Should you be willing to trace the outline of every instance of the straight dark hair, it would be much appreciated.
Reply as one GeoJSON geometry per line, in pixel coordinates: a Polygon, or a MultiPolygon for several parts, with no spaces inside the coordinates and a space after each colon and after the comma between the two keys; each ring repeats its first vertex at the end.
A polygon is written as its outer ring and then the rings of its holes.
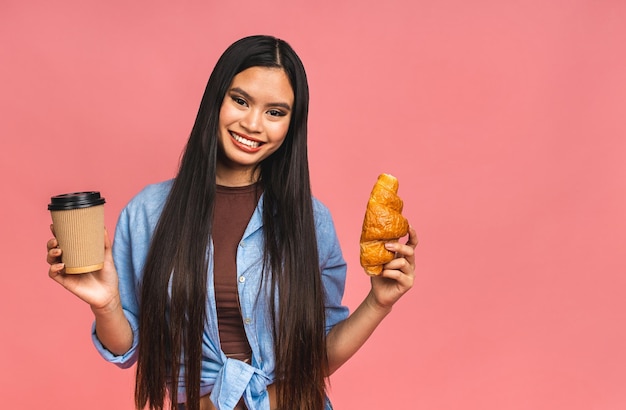
{"type": "Polygon", "coordinates": [[[276,369],[277,400],[280,409],[320,410],[324,408],[327,361],[325,333],[324,293],[320,273],[308,166],[307,129],[309,94],[305,70],[299,57],[285,41],[269,36],[252,36],[241,39],[230,46],[219,59],[208,81],[179,169],[155,231],[146,263],[141,288],[139,342],[135,399],[136,408],[163,409],[169,392],[172,409],[176,409],[181,364],[185,365],[186,409],[199,410],[202,337],[206,319],[208,248],[211,235],[216,183],[216,162],[219,154],[217,140],[220,108],[226,93],[235,75],[252,66],[283,68],[295,93],[292,116],[287,135],[281,147],[258,166],[263,191],[264,252],[263,270],[264,280],[279,292],[269,291],[276,369]],[[171,299],[168,293],[171,281],[171,299]]]}

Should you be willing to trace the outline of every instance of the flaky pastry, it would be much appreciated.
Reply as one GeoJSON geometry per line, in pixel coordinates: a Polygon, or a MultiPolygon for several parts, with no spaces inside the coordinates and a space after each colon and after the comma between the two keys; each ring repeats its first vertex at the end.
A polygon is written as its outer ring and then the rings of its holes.
{"type": "Polygon", "coordinates": [[[385,243],[395,241],[407,234],[408,230],[408,220],[402,216],[403,202],[397,194],[399,184],[397,178],[388,174],[381,174],[374,186],[367,204],[360,240],[360,263],[368,275],[377,276],[381,274],[383,265],[391,261],[394,257],[394,253],[385,248],[385,243]]]}

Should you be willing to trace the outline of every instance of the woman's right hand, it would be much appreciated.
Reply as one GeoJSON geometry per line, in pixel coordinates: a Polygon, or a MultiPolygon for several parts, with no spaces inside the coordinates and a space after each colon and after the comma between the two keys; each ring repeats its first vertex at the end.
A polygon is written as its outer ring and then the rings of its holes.
{"type": "MultiPolygon", "coordinates": [[[[94,272],[79,274],[66,274],[64,271],[64,265],[62,262],[62,251],[58,246],[58,242],[56,238],[50,239],[47,243],[47,262],[50,266],[49,271],[49,277],[56,281],[69,291],[90,305],[93,310],[101,310],[110,308],[112,304],[119,303],[118,276],[113,262],[111,241],[105,228],[105,252],[104,267],[100,270],[94,272]]],[[[54,230],[53,225],[50,225],[51,230],[54,236],[54,230]]]]}

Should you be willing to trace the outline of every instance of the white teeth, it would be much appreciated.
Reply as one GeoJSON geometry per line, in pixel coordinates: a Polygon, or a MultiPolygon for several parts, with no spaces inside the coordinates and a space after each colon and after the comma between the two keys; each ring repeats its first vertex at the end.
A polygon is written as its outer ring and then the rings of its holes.
{"type": "Polygon", "coordinates": [[[233,138],[240,143],[252,148],[256,148],[260,146],[260,143],[246,139],[236,134],[232,133],[230,133],[233,138]]]}

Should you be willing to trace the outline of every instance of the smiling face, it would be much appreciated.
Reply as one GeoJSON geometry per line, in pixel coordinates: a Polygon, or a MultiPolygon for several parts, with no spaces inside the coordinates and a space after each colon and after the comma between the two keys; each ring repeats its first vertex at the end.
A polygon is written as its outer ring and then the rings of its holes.
{"type": "Polygon", "coordinates": [[[294,100],[294,93],[289,80],[283,68],[251,67],[237,74],[234,78],[225,96],[220,110],[218,143],[219,151],[217,166],[217,184],[231,186],[247,185],[256,181],[259,177],[255,173],[255,167],[279,148],[285,140],[291,119],[294,100]]]}

